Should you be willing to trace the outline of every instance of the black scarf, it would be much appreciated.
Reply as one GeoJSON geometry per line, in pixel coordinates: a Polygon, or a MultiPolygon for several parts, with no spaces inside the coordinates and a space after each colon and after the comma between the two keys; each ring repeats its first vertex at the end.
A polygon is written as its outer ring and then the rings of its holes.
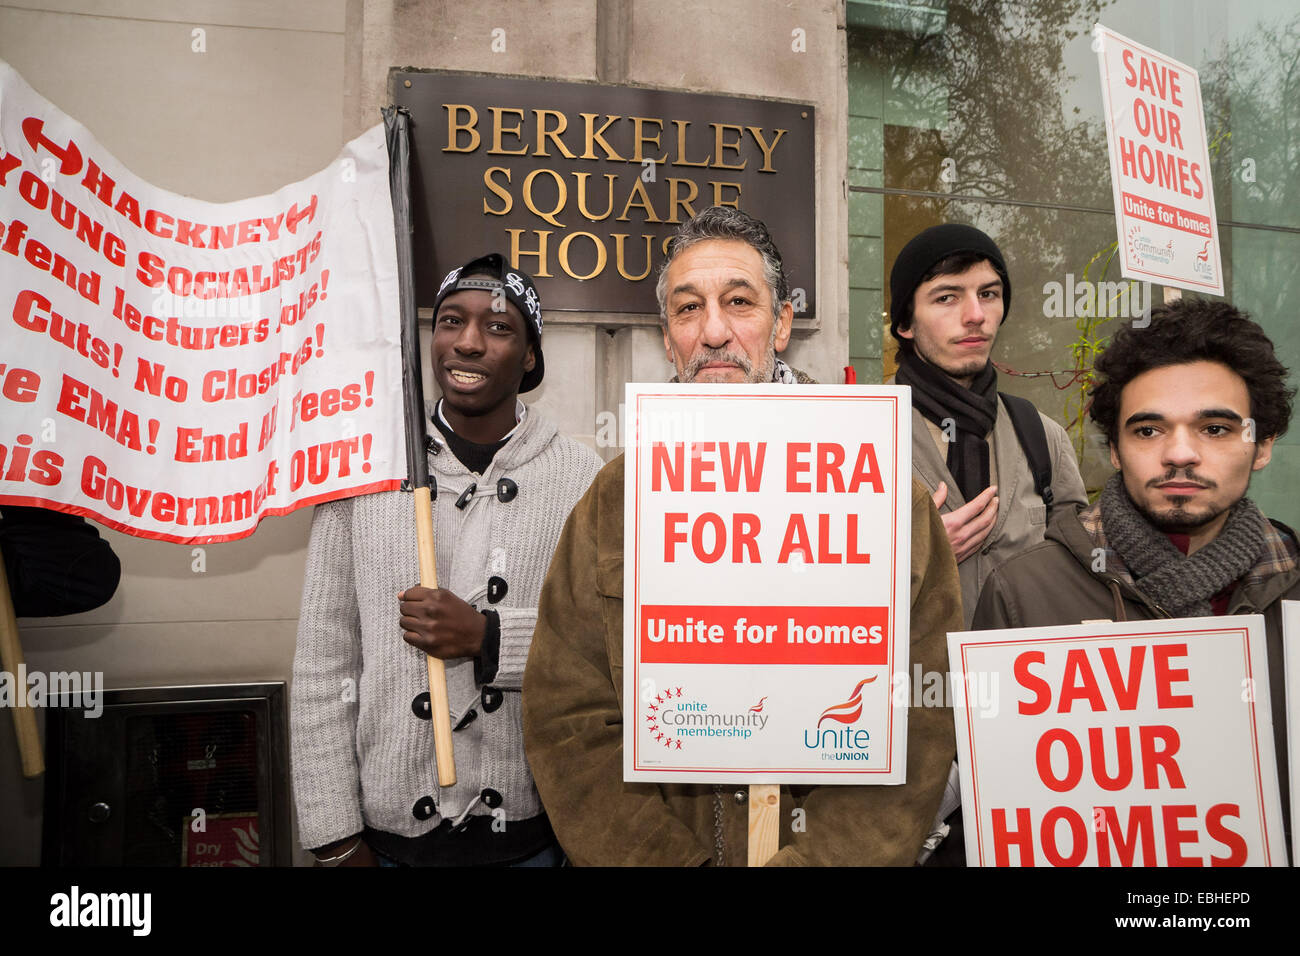
{"type": "Polygon", "coordinates": [[[956,440],[948,443],[946,464],[965,500],[970,502],[990,485],[990,469],[988,437],[994,426],[998,411],[997,374],[991,361],[976,376],[970,388],[966,388],[936,367],[908,352],[899,354],[899,369],[894,382],[912,388],[912,405],[927,419],[944,429],[947,419],[956,425],[956,440]]]}
{"type": "Polygon", "coordinates": [[[433,423],[443,435],[449,448],[460,462],[471,472],[480,475],[485,472],[497,453],[509,440],[509,436],[490,443],[475,443],[458,435],[443,419],[440,407],[436,407],[432,416],[433,423]]]}
{"type": "Polygon", "coordinates": [[[1242,498],[1229,511],[1225,524],[1213,541],[1189,555],[1185,555],[1135,507],[1124,487],[1121,474],[1117,473],[1108,480],[1100,499],[1103,532],[1109,545],[1117,552],[1142,592],[1174,617],[1212,616],[1212,597],[1237,581],[1252,568],[1263,550],[1268,529],[1268,521],[1248,498],[1242,498]]]}

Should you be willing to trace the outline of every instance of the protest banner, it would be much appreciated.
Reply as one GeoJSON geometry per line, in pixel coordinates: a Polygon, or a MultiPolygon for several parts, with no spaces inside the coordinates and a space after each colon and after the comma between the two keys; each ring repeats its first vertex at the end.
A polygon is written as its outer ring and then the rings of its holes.
{"type": "Polygon", "coordinates": [[[1216,216],[1204,114],[1197,71],[1098,24],[1093,32],[1101,79],[1122,275],[1128,278],[1158,282],[1168,286],[1223,295],[1218,221],[1216,216]]]}
{"type": "Polygon", "coordinates": [[[990,675],[1011,692],[990,709],[968,695],[954,706],[968,865],[987,866],[1230,866],[1287,865],[1272,727],[1263,617],[1250,616],[1138,621],[951,633],[948,644],[954,687],[990,675]]]}
{"type": "Polygon", "coordinates": [[[1300,832],[1296,827],[1297,815],[1300,811],[1300,768],[1296,765],[1300,756],[1300,747],[1296,746],[1300,738],[1300,650],[1295,646],[1300,640],[1300,601],[1283,601],[1282,605],[1283,621],[1283,642],[1285,681],[1289,780],[1289,800],[1292,835],[1291,852],[1293,865],[1300,865],[1300,832]]]}
{"type": "Polygon", "coordinates": [[[900,387],[651,385],[629,384],[626,405],[631,413],[625,477],[624,778],[631,781],[902,784],[906,766],[906,702],[891,694],[895,675],[906,675],[909,657],[911,448],[909,390],[900,387]]]}
{"type": "Polygon", "coordinates": [[[396,263],[384,130],[378,125],[348,144],[330,167],[271,195],[216,205],[152,187],[121,165],[86,130],[31,90],[9,65],[0,65],[0,504],[38,505],[83,515],[127,533],[173,542],[208,543],[250,535],[260,518],[338,497],[396,488],[404,474],[396,263]]]}

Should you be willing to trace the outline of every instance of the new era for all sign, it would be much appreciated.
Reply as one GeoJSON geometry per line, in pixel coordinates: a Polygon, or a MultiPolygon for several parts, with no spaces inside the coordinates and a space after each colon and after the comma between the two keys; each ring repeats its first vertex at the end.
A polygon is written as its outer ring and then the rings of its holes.
{"type": "Polygon", "coordinates": [[[906,763],[906,702],[893,700],[894,677],[907,674],[910,579],[910,409],[906,389],[892,387],[628,385],[627,407],[635,412],[625,471],[625,780],[859,783],[903,783],[906,763]]]}

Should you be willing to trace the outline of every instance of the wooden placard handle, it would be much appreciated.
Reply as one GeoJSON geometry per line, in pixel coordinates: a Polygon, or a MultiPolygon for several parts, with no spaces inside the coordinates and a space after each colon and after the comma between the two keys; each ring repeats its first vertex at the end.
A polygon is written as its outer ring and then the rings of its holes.
{"type": "Polygon", "coordinates": [[[23,657],[12,599],[2,559],[0,555],[0,668],[12,675],[15,686],[15,698],[12,714],[17,737],[23,777],[34,778],[44,774],[43,755],[34,711],[27,706],[26,695],[27,688],[17,684],[20,667],[23,657]]]}
{"type": "MultiPolygon", "coordinates": [[[[453,739],[444,661],[426,654],[431,710],[439,787],[450,787],[456,783],[453,739]]],[[[416,487],[414,492],[417,539],[421,586],[432,589],[438,588],[437,579],[431,491],[429,487],[416,487]]]]}
{"type": "Polygon", "coordinates": [[[779,836],[780,789],[778,784],[750,784],[749,791],[748,865],[752,867],[765,865],[778,850],[779,836]]]}

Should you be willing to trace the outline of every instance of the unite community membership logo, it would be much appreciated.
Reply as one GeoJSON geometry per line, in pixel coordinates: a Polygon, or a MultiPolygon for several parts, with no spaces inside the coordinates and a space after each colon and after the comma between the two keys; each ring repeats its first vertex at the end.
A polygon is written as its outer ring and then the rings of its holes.
{"type": "Polygon", "coordinates": [[[644,717],[654,742],[672,750],[683,750],[683,740],[693,737],[732,738],[746,740],[766,727],[769,715],[763,713],[767,699],[765,695],[758,703],[743,711],[718,711],[702,700],[685,697],[681,686],[665,690],[646,702],[644,717]]]}
{"type": "Polygon", "coordinates": [[[1158,245],[1155,240],[1143,232],[1139,226],[1132,226],[1129,231],[1127,239],[1129,250],[1146,267],[1154,264],[1167,265],[1174,260],[1173,239],[1168,240],[1164,245],[1158,245]]]}

